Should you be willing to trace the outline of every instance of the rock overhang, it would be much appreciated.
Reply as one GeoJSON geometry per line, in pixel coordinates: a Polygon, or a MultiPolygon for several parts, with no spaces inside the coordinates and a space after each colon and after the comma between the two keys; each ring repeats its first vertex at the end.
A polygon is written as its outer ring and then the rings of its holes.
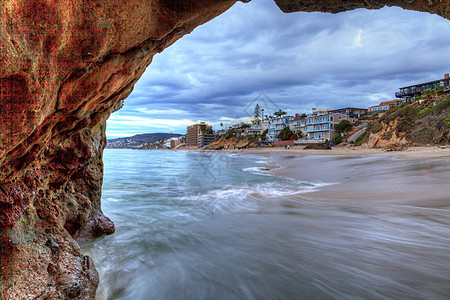
{"type": "MultiPolygon", "coordinates": [[[[103,172],[102,153],[106,142],[105,123],[110,114],[120,106],[151,61],[152,57],[198,26],[212,19],[230,8],[237,0],[157,1],[125,0],[100,1],[80,0],[5,0],[0,10],[0,148],[0,217],[1,261],[5,269],[0,270],[0,291],[12,300],[46,295],[64,298],[75,294],[81,299],[93,297],[98,281],[92,260],[82,256],[75,239],[88,240],[114,231],[114,225],[101,211],[101,188],[103,172]],[[30,271],[38,278],[38,282],[31,280],[30,271]],[[33,268],[25,268],[24,262],[33,268]]],[[[412,0],[381,1],[361,0],[330,0],[324,1],[302,0],[274,0],[283,12],[314,11],[336,13],[358,8],[377,9],[387,5],[436,14],[449,18],[450,1],[412,0]]]]}

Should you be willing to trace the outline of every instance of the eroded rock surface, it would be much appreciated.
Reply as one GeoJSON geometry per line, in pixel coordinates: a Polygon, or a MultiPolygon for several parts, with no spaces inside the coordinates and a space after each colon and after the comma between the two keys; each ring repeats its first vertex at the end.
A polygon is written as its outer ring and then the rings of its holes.
{"type": "MultiPolygon", "coordinates": [[[[80,0],[2,0],[0,6],[0,251],[0,299],[93,299],[98,283],[98,275],[91,259],[82,255],[76,239],[88,240],[114,231],[114,224],[101,212],[102,154],[105,143],[105,123],[112,111],[120,107],[156,53],[160,52],[184,35],[230,8],[237,0],[147,0],[118,0],[102,1],[80,0]]],[[[386,4],[435,13],[445,17],[449,16],[449,1],[303,1],[275,0],[283,11],[320,11],[337,12],[361,7],[379,8],[386,4]]]]}

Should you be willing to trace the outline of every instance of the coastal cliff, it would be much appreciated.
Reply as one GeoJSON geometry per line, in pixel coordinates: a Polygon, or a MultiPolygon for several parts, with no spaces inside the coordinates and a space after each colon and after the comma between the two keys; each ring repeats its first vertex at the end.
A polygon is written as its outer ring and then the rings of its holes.
{"type": "MultiPolygon", "coordinates": [[[[103,172],[102,153],[106,143],[105,124],[110,114],[121,106],[155,55],[198,26],[212,19],[231,7],[237,0],[157,1],[94,1],[4,0],[0,6],[0,182],[0,287],[1,299],[93,299],[99,280],[92,259],[81,254],[77,241],[88,241],[102,235],[114,233],[114,225],[101,211],[101,188],[103,172]]],[[[435,13],[448,18],[450,11],[449,1],[323,1],[274,0],[283,11],[313,11],[336,12],[359,8],[379,8],[385,5],[394,5],[409,9],[435,13]]]]}
{"type": "Polygon", "coordinates": [[[365,133],[361,138],[361,142],[372,148],[384,148],[388,150],[394,150],[412,146],[439,145],[446,145],[450,143],[450,96],[443,96],[432,99],[417,101],[409,105],[404,104],[391,109],[371,122],[365,133]]]}
{"type": "Polygon", "coordinates": [[[259,138],[250,136],[238,136],[236,137],[232,137],[228,138],[228,139],[223,137],[212,143],[204,147],[205,150],[218,150],[231,149],[229,150],[235,149],[252,148],[259,147],[259,138]]]}

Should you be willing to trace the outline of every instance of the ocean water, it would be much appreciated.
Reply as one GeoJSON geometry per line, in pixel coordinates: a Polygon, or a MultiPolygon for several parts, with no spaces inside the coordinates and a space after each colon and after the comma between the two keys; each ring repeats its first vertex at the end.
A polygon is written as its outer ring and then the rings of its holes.
{"type": "MultiPolygon", "coordinates": [[[[438,211],[416,213],[406,207],[404,216],[392,218],[394,211],[382,212],[363,205],[344,206],[338,203],[311,198],[323,189],[330,189],[341,184],[336,180],[297,180],[273,176],[271,170],[279,168],[278,157],[245,156],[219,152],[213,153],[179,152],[150,150],[127,150],[107,149],[104,154],[105,168],[102,202],[103,212],[115,222],[116,233],[83,246],[83,252],[94,258],[101,282],[96,299],[448,299],[450,295],[450,233],[448,206],[433,208],[438,211]]],[[[349,160],[354,164],[362,164],[361,159],[349,160]]],[[[369,158],[365,172],[373,163],[369,158]]]]}

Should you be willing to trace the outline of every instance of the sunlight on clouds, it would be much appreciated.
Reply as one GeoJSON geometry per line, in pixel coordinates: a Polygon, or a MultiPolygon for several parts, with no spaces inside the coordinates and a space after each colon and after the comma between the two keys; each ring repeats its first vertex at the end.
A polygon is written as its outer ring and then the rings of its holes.
{"type": "Polygon", "coordinates": [[[227,107],[226,105],[214,103],[200,103],[199,105],[205,108],[206,109],[222,109],[227,107]]]}
{"type": "Polygon", "coordinates": [[[109,124],[113,124],[131,126],[141,126],[161,128],[173,127],[188,126],[196,123],[197,122],[189,119],[170,119],[150,118],[152,119],[142,117],[134,116],[125,116],[115,117],[113,114],[108,121],[109,124]]]}
{"type": "Polygon", "coordinates": [[[187,111],[178,109],[148,109],[145,107],[139,107],[135,109],[135,110],[142,113],[152,115],[160,115],[179,114],[190,114],[187,111]]]}
{"type": "Polygon", "coordinates": [[[362,31],[363,30],[359,30],[357,35],[354,40],[353,47],[354,48],[362,47],[361,39],[362,31]]]}
{"type": "Polygon", "coordinates": [[[385,93],[376,93],[374,94],[368,96],[368,97],[373,104],[379,104],[380,102],[392,100],[395,98],[391,96],[393,95],[389,95],[385,93]]]}
{"type": "Polygon", "coordinates": [[[171,119],[151,118],[151,119],[143,117],[133,116],[122,116],[112,115],[108,121],[107,120],[108,124],[113,125],[138,126],[150,127],[159,128],[169,128],[167,127],[174,128],[179,127],[184,128],[190,125],[202,122],[206,122],[207,124],[212,125],[216,124],[216,123],[205,121],[207,120],[196,120],[196,121],[189,119],[171,119]]]}
{"type": "Polygon", "coordinates": [[[196,87],[200,87],[202,85],[200,81],[195,77],[194,72],[191,72],[187,74],[187,77],[191,86],[196,87]]]}
{"type": "Polygon", "coordinates": [[[250,123],[252,121],[253,117],[247,117],[235,118],[225,117],[221,117],[220,120],[222,123],[233,124],[244,122],[245,123],[250,123]]]}

